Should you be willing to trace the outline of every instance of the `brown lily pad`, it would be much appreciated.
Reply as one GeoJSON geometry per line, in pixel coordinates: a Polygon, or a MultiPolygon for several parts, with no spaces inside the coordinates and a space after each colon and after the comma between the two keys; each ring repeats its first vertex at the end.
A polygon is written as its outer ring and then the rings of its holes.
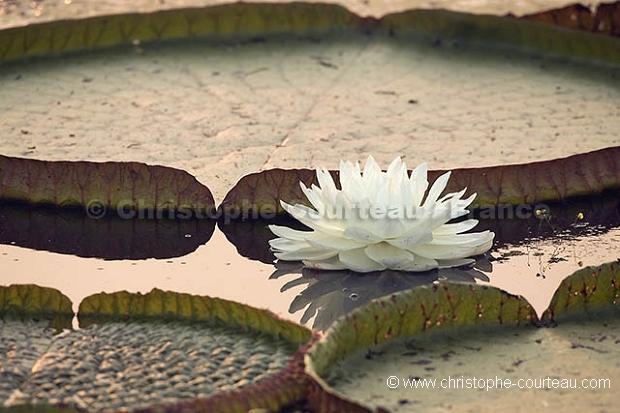
{"type": "Polygon", "coordinates": [[[97,219],[109,213],[114,213],[126,218],[133,218],[131,211],[146,210],[158,211],[171,210],[178,211],[190,217],[197,211],[203,214],[211,212],[215,206],[211,191],[187,172],[164,166],[154,166],[136,162],[106,162],[100,163],[84,161],[47,161],[10,157],[0,155],[0,200],[33,204],[51,205],[61,207],[84,207],[89,217],[97,219]]]}
{"type": "MultiPolygon", "coordinates": [[[[613,147],[592,152],[549,161],[544,161],[525,164],[475,168],[454,169],[445,192],[456,192],[467,186],[468,190],[465,196],[474,192],[478,194],[471,208],[482,208],[509,205],[534,204],[538,202],[559,201],[572,197],[591,196],[620,186],[620,147],[613,147]]],[[[281,200],[291,204],[300,203],[309,205],[299,186],[300,180],[307,186],[317,183],[314,170],[305,169],[291,170],[273,169],[248,175],[242,178],[226,196],[220,207],[223,213],[231,217],[251,214],[273,216],[274,212],[280,213],[284,212],[280,204],[281,200]]],[[[432,182],[446,171],[430,171],[428,179],[432,182]]],[[[338,171],[330,171],[337,182],[338,171]]]]}

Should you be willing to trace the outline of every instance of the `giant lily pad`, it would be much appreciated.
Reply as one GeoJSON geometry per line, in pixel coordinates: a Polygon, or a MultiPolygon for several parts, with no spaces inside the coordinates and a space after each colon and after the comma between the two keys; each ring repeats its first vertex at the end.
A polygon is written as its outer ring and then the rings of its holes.
{"type": "MultiPolygon", "coordinates": [[[[568,327],[560,333],[550,330],[515,329],[508,327],[539,321],[527,301],[492,288],[440,283],[431,287],[419,287],[371,302],[337,321],[306,355],[306,369],[311,378],[309,399],[316,412],[348,411],[363,412],[378,411],[389,406],[391,410],[410,411],[409,403],[420,404],[426,408],[447,407],[436,396],[423,402],[418,397],[427,397],[432,392],[450,392],[448,387],[441,389],[430,385],[453,377],[452,389],[486,389],[499,391],[497,381],[512,380],[516,389],[520,375],[523,381],[551,375],[555,378],[568,380],[574,372],[556,367],[567,364],[563,357],[543,363],[537,358],[553,356],[563,336],[571,336],[583,326],[571,331],[569,317],[562,318],[568,327]],[[434,360],[460,359],[451,371],[437,366],[434,360]],[[478,337],[462,329],[467,326],[477,326],[478,337]],[[429,392],[416,395],[417,387],[425,387],[429,382],[429,392]],[[530,365],[526,370],[514,371],[522,363],[530,365]],[[512,368],[503,369],[502,362],[513,363],[512,368]],[[436,330],[448,330],[447,335],[437,335],[436,330]],[[416,339],[422,333],[430,335],[428,339],[416,339]],[[438,351],[432,351],[439,341],[443,343],[438,351]],[[414,339],[400,344],[403,338],[414,339]],[[377,358],[379,363],[365,361],[377,358]],[[337,367],[336,363],[349,359],[337,367]]],[[[581,316],[600,314],[605,310],[617,311],[617,292],[618,262],[612,262],[596,268],[586,268],[567,278],[559,289],[544,319],[548,320],[563,313],[581,316]]],[[[603,344],[601,348],[587,344],[587,333],[572,343],[568,343],[568,348],[599,352],[605,355],[596,358],[597,365],[604,365],[607,352],[615,348],[603,344]]],[[[615,319],[612,324],[592,329],[603,338],[606,332],[615,336],[618,325],[615,319]]],[[[460,398],[462,405],[477,405],[473,398],[460,398]]],[[[610,370],[606,370],[608,386],[600,389],[609,389],[610,370]]],[[[591,379],[579,372],[576,378],[591,379]]],[[[590,368],[589,373],[602,373],[590,368]]]]}
{"type": "Polygon", "coordinates": [[[161,166],[150,166],[135,162],[112,162],[100,163],[86,162],[44,161],[0,156],[0,199],[4,201],[20,202],[32,204],[45,204],[63,207],[83,207],[90,218],[98,219],[109,213],[116,213],[124,218],[133,217],[137,210],[162,211],[166,210],[183,211],[188,218],[196,211],[205,215],[214,209],[212,193],[187,172],[161,166]]]}
{"type": "MultiPolygon", "coordinates": [[[[605,190],[620,188],[620,147],[615,147],[584,154],[576,155],[562,159],[518,165],[511,165],[453,170],[446,192],[455,192],[465,187],[469,188],[469,193],[476,192],[478,195],[471,208],[478,208],[530,204],[547,201],[560,201],[566,198],[601,194],[605,190]]],[[[279,202],[281,200],[292,204],[299,203],[309,205],[298,184],[302,182],[308,187],[317,183],[314,171],[306,169],[300,170],[274,169],[244,176],[226,196],[220,207],[226,215],[236,217],[252,214],[268,217],[284,211],[279,202]]],[[[429,175],[430,183],[447,171],[431,171],[429,175]]],[[[337,171],[332,171],[333,176],[337,181],[337,171]]]]}
{"type": "MultiPolygon", "coordinates": [[[[146,295],[125,293],[99,294],[86,298],[80,305],[80,321],[83,328],[53,337],[25,378],[20,376],[5,403],[9,406],[51,404],[61,404],[91,411],[141,407],[156,411],[169,408],[229,412],[244,412],[253,408],[277,409],[302,399],[305,389],[301,353],[293,357],[301,345],[310,341],[310,331],[298,325],[277,319],[267,311],[255,309],[225,300],[154,290],[146,295]]],[[[7,337],[13,337],[17,328],[9,326],[7,337]]]]}
{"type": "Polygon", "coordinates": [[[352,160],[371,153],[384,165],[398,154],[429,162],[432,168],[449,168],[544,160],[617,145],[615,115],[618,40],[613,37],[576,32],[512,19],[437,11],[406,12],[373,19],[362,19],[337,5],[297,4],[239,4],[55,22],[13,28],[0,32],[10,60],[3,63],[0,72],[7,120],[0,132],[14,143],[1,149],[8,155],[54,160],[130,160],[170,165],[185,170],[206,183],[220,200],[242,175],[270,168],[335,167],[340,158],[352,160]],[[82,49],[97,49],[92,54],[64,53],[62,61],[44,53],[82,49]],[[19,57],[29,53],[43,54],[36,63],[19,57]],[[101,50],[105,45],[129,44],[133,46],[101,50]],[[36,95],[29,91],[27,84],[36,84],[36,95]]]}

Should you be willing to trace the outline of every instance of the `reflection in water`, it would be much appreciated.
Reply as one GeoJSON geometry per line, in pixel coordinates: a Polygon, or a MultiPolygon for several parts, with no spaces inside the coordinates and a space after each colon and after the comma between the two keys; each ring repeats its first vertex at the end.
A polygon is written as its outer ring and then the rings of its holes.
{"type": "Polygon", "coordinates": [[[293,287],[306,284],[306,288],[294,299],[288,311],[294,313],[306,308],[301,318],[301,323],[304,324],[315,317],[312,327],[318,330],[325,330],[338,318],[373,299],[411,288],[443,280],[475,283],[477,279],[483,281],[489,281],[488,277],[477,268],[482,267],[489,271],[491,265],[487,258],[483,256],[478,260],[473,268],[452,268],[413,273],[389,270],[361,274],[349,270],[337,271],[324,271],[307,269],[302,267],[301,263],[281,262],[276,263],[277,270],[271,275],[270,279],[276,279],[289,274],[301,274],[299,277],[284,284],[280,291],[286,291],[293,287]]]}
{"type": "Polygon", "coordinates": [[[141,219],[129,220],[111,216],[94,219],[90,218],[80,209],[61,209],[38,207],[16,204],[0,205],[0,244],[15,245],[33,249],[85,257],[101,258],[111,260],[130,259],[134,260],[152,258],[168,258],[184,256],[194,251],[200,246],[208,242],[214,232],[215,222],[211,220],[141,219]]]}
{"type": "MultiPolygon", "coordinates": [[[[497,240],[490,253],[478,260],[473,268],[445,270],[413,274],[389,271],[362,275],[350,272],[323,272],[303,270],[298,263],[278,262],[273,273],[274,255],[269,249],[268,240],[274,237],[267,227],[271,222],[261,220],[218,222],[219,231],[214,232],[214,222],[209,220],[122,220],[114,219],[92,220],[70,211],[43,210],[4,205],[0,209],[0,244],[0,264],[3,270],[0,284],[31,283],[57,288],[70,297],[76,307],[85,296],[103,291],[112,292],[123,290],[146,293],[155,287],[166,290],[219,297],[270,310],[283,317],[308,324],[314,316],[313,324],[316,329],[326,329],[335,318],[370,300],[402,290],[444,279],[454,282],[474,282],[493,286],[526,297],[539,314],[544,311],[561,280],[584,266],[618,260],[620,240],[620,201],[617,192],[604,197],[592,197],[584,201],[545,205],[544,211],[530,216],[482,220],[477,228],[494,230],[497,240]],[[177,257],[181,259],[141,259],[149,257],[177,257]],[[97,257],[115,261],[104,261],[81,257],[97,257]],[[56,252],[32,251],[25,248],[56,252]]],[[[281,217],[275,223],[304,229],[297,221],[281,217]]]]}
{"type": "MultiPolygon", "coordinates": [[[[495,245],[489,254],[478,258],[474,267],[437,270],[425,273],[406,273],[390,271],[362,274],[346,271],[320,271],[303,269],[300,263],[276,262],[276,270],[269,278],[278,279],[295,274],[300,276],[285,283],[281,292],[304,284],[305,288],[293,301],[288,311],[294,313],[304,309],[300,322],[307,323],[315,316],[313,327],[320,330],[327,328],[336,318],[373,299],[406,289],[442,280],[478,283],[494,286],[525,297],[540,315],[544,311],[560,283],[566,277],[586,265],[596,265],[617,259],[620,236],[620,199],[617,191],[606,195],[557,203],[540,204],[518,210],[507,208],[476,211],[474,215],[481,220],[476,230],[490,229],[496,233],[495,245]],[[490,216],[494,219],[482,219],[490,216]]],[[[241,221],[227,224],[217,223],[241,256],[267,263],[275,261],[269,249],[268,240],[275,236],[266,227],[271,222],[257,221],[241,221]]],[[[274,223],[304,229],[297,221],[284,217],[274,223]]]]}

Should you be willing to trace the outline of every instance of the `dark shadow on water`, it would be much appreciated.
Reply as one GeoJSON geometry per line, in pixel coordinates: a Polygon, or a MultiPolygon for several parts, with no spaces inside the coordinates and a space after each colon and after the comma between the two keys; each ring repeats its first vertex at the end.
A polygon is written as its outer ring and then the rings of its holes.
{"type": "Polygon", "coordinates": [[[419,273],[410,273],[388,270],[377,272],[362,274],[351,271],[321,271],[302,268],[301,263],[292,263],[280,262],[276,264],[277,270],[271,275],[270,279],[276,279],[285,275],[296,273],[301,275],[297,278],[284,284],[281,289],[282,292],[299,285],[306,285],[305,289],[293,300],[289,309],[290,314],[305,309],[300,323],[305,324],[314,317],[313,328],[319,330],[325,330],[337,319],[342,316],[374,299],[418,286],[427,285],[440,280],[475,283],[477,279],[488,282],[488,277],[477,268],[478,266],[487,268],[491,265],[486,257],[481,257],[473,268],[456,268],[435,270],[419,273]]]}
{"type": "Polygon", "coordinates": [[[82,210],[76,209],[35,208],[25,205],[5,204],[0,206],[0,243],[33,249],[90,258],[94,257],[108,260],[160,258],[159,259],[184,256],[194,251],[200,246],[208,242],[212,235],[215,227],[215,221],[204,219],[200,220],[192,219],[123,219],[112,216],[106,216],[99,219],[90,218],[82,210]]]}

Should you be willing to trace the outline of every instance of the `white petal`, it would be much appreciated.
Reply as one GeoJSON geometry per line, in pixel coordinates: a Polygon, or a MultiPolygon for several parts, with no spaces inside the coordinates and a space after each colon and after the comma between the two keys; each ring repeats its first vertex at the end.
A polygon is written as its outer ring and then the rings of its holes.
{"type": "Polygon", "coordinates": [[[366,273],[364,272],[380,271],[386,269],[386,267],[372,260],[365,254],[364,249],[360,248],[360,249],[345,251],[338,254],[340,261],[350,269],[354,271],[361,272],[366,273]]]}
{"type": "Polygon", "coordinates": [[[292,240],[284,238],[277,238],[269,241],[269,244],[272,249],[277,252],[284,252],[297,251],[301,249],[307,249],[313,247],[312,245],[304,241],[292,240]]]}
{"type": "Polygon", "coordinates": [[[474,247],[484,244],[488,241],[491,235],[490,231],[483,231],[485,232],[474,233],[470,233],[458,234],[446,236],[435,236],[429,244],[437,245],[450,246],[454,245],[455,246],[468,245],[474,247]]]}
{"type": "Polygon", "coordinates": [[[312,234],[312,236],[308,237],[307,242],[311,245],[318,248],[327,249],[332,249],[336,251],[342,251],[364,247],[367,244],[363,244],[351,239],[349,239],[342,237],[336,237],[323,233],[316,233],[316,232],[312,234]]]}
{"type": "Polygon", "coordinates": [[[388,268],[393,269],[413,262],[414,255],[404,250],[393,246],[382,241],[381,243],[373,244],[365,248],[364,251],[369,258],[388,268]]]}
{"type": "Polygon", "coordinates": [[[492,245],[494,233],[487,231],[474,234],[461,234],[464,235],[472,235],[477,236],[474,243],[473,241],[463,244],[445,244],[439,244],[429,243],[421,245],[415,248],[414,253],[428,258],[439,259],[459,259],[468,257],[486,252],[492,245]]]}
{"type": "Polygon", "coordinates": [[[350,227],[346,228],[342,235],[347,238],[351,239],[363,244],[370,244],[379,242],[383,240],[383,239],[370,231],[366,229],[358,227],[350,227]]]}
{"type": "Polygon", "coordinates": [[[437,203],[441,203],[448,202],[456,200],[458,200],[463,196],[467,189],[468,188],[465,188],[458,192],[449,193],[445,195],[437,201],[437,203]]]}
{"type": "Polygon", "coordinates": [[[412,172],[410,176],[409,180],[411,191],[413,195],[413,204],[416,206],[421,206],[424,195],[428,187],[427,172],[427,168],[428,168],[426,163],[422,163],[415,168],[412,172]]]}
{"type": "Polygon", "coordinates": [[[275,225],[269,225],[268,227],[275,235],[279,237],[297,241],[304,241],[309,235],[313,234],[313,231],[302,231],[293,229],[285,226],[275,225]]]}
{"type": "Polygon", "coordinates": [[[450,237],[437,237],[430,243],[436,243],[442,245],[461,245],[468,244],[477,248],[490,242],[492,244],[493,239],[495,234],[488,230],[476,233],[469,233],[457,234],[450,237]],[[449,241],[452,240],[452,243],[449,241]]]}
{"type": "Polygon", "coordinates": [[[372,194],[377,190],[384,179],[383,174],[380,167],[376,162],[372,156],[370,155],[367,159],[366,163],[364,167],[362,182],[367,193],[372,194]]]}
{"type": "Polygon", "coordinates": [[[306,187],[301,181],[300,186],[304,194],[308,200],[314,207],[317,210],[322,210],[325,206],[324,200],[322,198],[322,191],[313,184],[311,189],[306,187]]]}
{"type": "Polygon", "coordinates": [[[488,240],[484,243],[475,248],[471,255],[477,255],[482,254],[488,251],[492,247],[495,234],[492,232],[488,231],[489,235],[488,240]]]}
{"type": "Polygon", "coordinates": [[[418,245],[427,243],[433,240],[432,231],[419,228],[416,228],[416,230],[408,233],[398,238],[394,239],[389,239],[385,241],[396,247],[408,250],[412,250],[418,245]]]}
{"type": "Polygon", "coordinates": [[[358,203],[367,196],[363,186],[359,164],[358,162],[355,166],[349,162],[347,163],[341,161],[340,170],[340,174],[339,174],[342,193],[349,203],[358,203]]]}
{"type": "Polygon", "coordinates": [[[433,230],[433,236],[438,236],[459,234],[474,228],[478,224],[478,220],[473,219],[469,219],[458,223],[449,224],[445,224],[433,230]]]}
{"type": "Polygon", "coordinates": [[[338,254],[338,251],[328,250],[317,249],[312,247],[310,248],[306,248],[294,251],[288,251],[274,252],[274,255],[278,258],[287,261],[316,260],[324,260],[332,257],[338,254]]]}
{"type": "Polygon", "coordinates": [[[337,191],[335,184],[331,175],[328,170],[316,168],[316,174],[319,185],[323,193],[323,198],[332,202],[334,198],[337,191]]]}
{"type": "Polygon", "coordinates": [[[451,174],[452,172],[448,171],[436,179],[428,193],[428,194],[424,202],[424,207],[429,207],[433,204],[436,203],[439,197],[446,187],[451,174]]]}
{"type": "Polygon", "coordinates": [[[281,201],[282,207],[293,217],[305,225],[316,231],[325,232],[329,234],[339,236],[343,231],[343,227],[344,223],[338,220],[327,220],[323,219],[323,214],[311,208],[301,204],[297,204],[293,206],[281,201]]]}

